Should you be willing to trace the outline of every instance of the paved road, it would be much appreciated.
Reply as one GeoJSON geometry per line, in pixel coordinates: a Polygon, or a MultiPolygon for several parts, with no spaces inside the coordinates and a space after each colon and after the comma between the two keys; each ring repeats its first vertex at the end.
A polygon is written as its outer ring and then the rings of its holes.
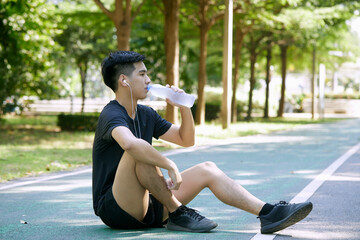
{"type": "MultiPolygon", "coordinates": [[[[360,201],[358,197],[360,190],[360,151],[358,148],[310,198],[314,205],[314,211],[302,222],[271,236],[256,235],[259,231],[259,221],[255,216],[223,204],[214,197],[209,190],[205,190],[189,205],[199,210],[206,216],[217,221],[220,226],[212,233],[200,234],[172,232],[161,229],[130,231],[113,230],[108,228],[93,214],[91,198],[91,168],[83,168],[76,172],[47,175],[36,178],[23,179],[0,185],[0,239],[147,239],[251,239],[255,236],[259,239],[360,239],[360,201]]],[[[339,122],[301,127],[295,130],[257,136],[234,139],[230,142],[219,142],[212,146],[193,148],[182,151],[166,153],[171,159],[175,160],[181,171],[202,161],[213,161],[231,177],[243,185],[252,193],[267,202],[276,202],[280,200],[291,200],[336,160],[360,142],[360,119],[354,119],[339,122]]]]}

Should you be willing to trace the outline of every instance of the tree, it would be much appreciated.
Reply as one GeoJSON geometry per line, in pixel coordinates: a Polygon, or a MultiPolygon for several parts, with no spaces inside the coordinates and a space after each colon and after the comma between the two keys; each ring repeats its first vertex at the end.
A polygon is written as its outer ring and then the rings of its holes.
{"type": "Polygon", "coordinates": [[[231,107],[232,111],[231,112],[231,116],[232,122],[237,122],[237,99],[236,94],[238,86],[239,70],[239,68],[241,60],[241,51],[243,47],[244,38],[248,33],[251,29],[251,25],[246,25],[245,21],[240,19],[235,21],[235,49],[234,53],[235,57],[233,81],[232,86],[232,96],[231,107]]]}
{"type": "Polygon", "coordinates": [[[271,41],[267,41],[266,50],[266,75],[265,79],[266,85],[265,97],[264,112],[264,119],[269,118],[269,100],[270,88],[271,76],[272,78],[271,70],[272,52],[273,42],[270,40],[271,41]]]}
{"type": "Polygon", "coordinates": [[[281,53],[281,76],[282,80],[281,89],[281,95],[279,105],[278,113],[278,117],[282,117],[283,116],[285,97],[286,81],[287,63],[287,56],[288,44],[286,43],[279,45],[281,53]]]}
{"type": "Polygon", "coordinates": [[[212,26],[224,16],[224,10],[219,10],[219,5],[209,0],[198,0],[198,13],[194,14],[188,14],[183,11],[182,13],[196,25],[200,30],[200,51],[199,60],[198,83],[198,96],[196,113],[195,118],[195,123],[202,125],[205,121],[205,94],[204,90],[207,80],[206,64],[207,52],[208,33],[212,26]]]}
{"type": "Polygon", "coordinates": [[[0,1],[0,67],[0,115],[2,112],[4,99],[11,97],[16,103],[21,96],[32,95],[36,95],[41,98],[56,97],[58,86],[57,77],[59,73],[56,68],[55,58],[53,56],[58,52],[58,47],[54,41],[53,38],[57,30],[57,18],[54,14],[54,5],[44,0],[31,0],[27,1],[0,1]]]}
{"type": "Polygon", "coordinates": [[[235,12],[235,39],[234,37],[235,45],[234,54],[235,58],[233,79],[232,86],[233,87],[232,91],[231,112],[231,116],[232,122],[237,122],[237,99],[236,95],[238,86],[239,71],[239,67],[241,62],[241,53],[243,46],[244,40],[247,35],[252,29],[255,23],[255,19],[259,11],[258,10],[256,5],[249,0],[245,1],[239,1],[235,4],[237,5],[235,12]]]}
{"type": "Polygon", "coordinates": [[[240,59],[240,54],[245,36],[250,35],[250,40],[247,44],[250,56],[250,85],[248,106],[247,119],[251,120],[252,104],[252,97],[254,88],[256,84],[255,67],[258,55],[265,50],[267,51],[267,59],[266,82],[267,86],[266,89],[265,110],[264,114],[268,116],[268,106],[270,75],[270,65],[273,43],[274,41],[273,36],[276,31],[275,27],[277,22],[278,22],[277,17],[281,11],[291,3],[294,4],[297,0],[284,0],[280,1],[260,1],[256,2],[248,1],[242,1],[239,3],[241,7],[235,23],[235,64],[233,84],[232,111],[232,118],[235,122],[237,117],[236,108],[236,96],[238,72],[240,59]]]}
{"type": "Polygon", "coordinates": [[[93,0],[96,4],[109,18],[114,24],[116,31],[118,50],[130,50],[130,46],[129,42],[130,38],[132,22],[139,13],[143,4],[146,2],[143,0],[137,5],[135,10],[132,9],[131,0],[114,0],[115,10],[111,11],[105,7],[101,0],[93,0]]]}
{"type": "Polygon", "coordinates": [[[109,34],[107,29],[109,28],[110,24],[104,18],[101,13],[88,11],[84,5],[77,5],[69,12],[69,6],[65,3],[64,3],[58,7],[58,14],[63,16],[62,26],[64,29],[62,33],[55,38],[63,48],[65,54],[63,64],[68,68],[77,68],[80,77],[81,85],[81,95],[82,101],[81,108],[81,112],[84,112],[85,101],[86,97],[86,87],[88,71],[91,65],[97,64],[100,65],[101,60],[110,47],[111,43],[111,33],[109,34]]]}
{"type": "Polygon", "coordinates": [[[82,98],[81,111],[83,114],[84,110],[86,96],[85,93],[87,76],[89,67],[97,53],[95,48],[96,40],[92,33],[79,26],[73,25],[69,25],[64,31],[58,38],[58,42],[63,46],[68,60],[67,64],[73,63],[78,67],[81,83],[81,96],[82,98]]]}
{"type": "MultiPolygon", "coordinates": [[[[282,54],[283,64],[282,69],[284,77],[286,76],[286,52],[290,44],[298,44],[308,45],[316,47],[316,55],[315,52],[315,47],[312,52],[313,60],[308,62],[313,62],[313,70],[312,85],[315,86],[315,56],[327,45],[326,42],[333,43],[335,39],[339,40],[344,38],[338,36],[338,38],[332,39],[328,37],[333,33],[339,32],[337,26],[341,26],[341,29],[346,29],[348,28],[344,23],[353,16],[353,11],[359,7],[360,3],[356,1],[336,0],[338,1],[301,1],[298,6],[284,10],[278,19],[282,22],[283,37],[279,43],[282,50],[282,54]],[[315,43],[320,41],[325,41],[320,45],[315,43]]],[[[284,79],[281,94],[281,99],[279,103],[279,107],[278,116],[282,116],[285,97],[285,90],[284,79]]],[[[325,55],[328,56],[329,49],[325,48],[325,55]]],[[[313,87],[312,97],[314,100],[314,89],[313,87]]],[[[303,53],[307,51],[302,51],[303,53]]]]}
{"type": "Polygon", "coordinates": [[[249,82],[250,80],[250,85],[248,101],[248,105],[247,116],[246,118],[248,121],[251,120],[252,106],[253,95],[253,91],[255,87],[256,82],[255,71],[255,65],[257,61],[258,56],[262,50],[262,49],[258,47],[261,45],[261,41],[263,41],[266,36],[267,35],[257,33],[253,31],[249,33],[250,39],[249,45],[248,48],[250,55],[250,77],[249,82]]]}
{"type": "MultiPolygon", "coordinates": [[[[164,16],[164,37],[166,60],[166,83],[170,85],[179,86],[179,12],[181,0],[163,0],[163,4],[164,8],[157,6],[162,12],[164,16]]],[[[173,105],[167,104],[166,111],[166,119],[171,122],[176,123],[178,120],[178,113],[173,105]]],[[[152,2],[157,5],[156,0],[152,2]]]]}
{"type": "MultiPolygon", "coordinates": [[[[163,0],[164,7],[165,23],[164,39],[165,43],[166,61],[166,74],[167,84],[177,86],[179,85],[179,11],[181,0],[163,0]]],[[[170,121],[176,123],[178,114],[175,110],[174,106],[167,104],[166,114],[166,118],[170,121]]]]}

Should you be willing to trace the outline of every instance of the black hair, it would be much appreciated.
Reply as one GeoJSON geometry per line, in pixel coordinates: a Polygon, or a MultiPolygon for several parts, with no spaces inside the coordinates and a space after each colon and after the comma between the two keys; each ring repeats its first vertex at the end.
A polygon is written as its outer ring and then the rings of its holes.
{"type": "Polygon", "coordinates": [[[127,76],[131,75],[135,68],[134,63],[142,61],[145,59],[145,56],[135,52],[129,51],[117,51],[109,54],[109,56],[104,59],[102,63],[102,74],[105,84],[115,92],[118,87],[118,80],[120,75],[123,74],[127,76]]]}

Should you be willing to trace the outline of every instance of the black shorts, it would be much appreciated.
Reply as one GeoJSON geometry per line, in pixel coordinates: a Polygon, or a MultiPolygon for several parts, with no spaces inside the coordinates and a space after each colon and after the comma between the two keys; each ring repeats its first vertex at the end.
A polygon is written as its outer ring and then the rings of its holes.
{"type": "Polygon", "coordinates": [[[156,199],[150,194],[149,199],[149,207],[143,222],[139,221],[120,208],[116,202],[112,192],[112,188],[110,188],[99,202],[97,214],[105,224],[112,228],[119,229],[130,229],[153,228],[162,228],[164,224],[163,220],[163,205],[156,199]]]}

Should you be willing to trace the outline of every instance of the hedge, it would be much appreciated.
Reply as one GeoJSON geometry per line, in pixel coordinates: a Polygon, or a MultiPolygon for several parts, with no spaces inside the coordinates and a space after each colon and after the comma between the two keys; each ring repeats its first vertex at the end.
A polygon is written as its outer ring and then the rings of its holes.
{"type": "Polygon", "coordinates": [[[96,129],[97,124],[99,116],[99,113],[83,114],[65,114],[63,113],[58,115],[57,122],[57,126],[58,126],[64,131],[95,131],[96,129]]]}
{"type": "MultiPolygon", "coordinates": [[[[81,114],[65,114],[63,113],[58,115],[57,124],[63,131],[95,131],[96,129],[98,118],[101,113],[81,114]]],[[[206,102],[205,107],[205,121],[209,122],[214,120],[219,119],[221,110],[221,102],[215,101],[213,102],[206,102]]],[[[237,111],[238,119],[241,119],[241,115],[245,110],[246,107],[244,102],[238,102],[237,107],[237,111]]],[[[196,112],[197,102],[195,102],[194,106],[191,108],[194,118],[196,112]]],[[[157,112],[163,117],[165,117],[165,110],[161,110],[157,112]]]]}
{"type": "Polygon", "coordinates": [[[344,93],[325,93],[325,98],[334,99],[360,99],[360,93],[354,93],[350,94],[344,93]]]}
{"type": "MultiPolygon", "coordinates": [[[[217,102],[206,102],[205,105],[205,121],[208,122],[215,120],[220,118],[221,110],[221,102],[215,101],[217,102]]],[[[237,111],[238,119],[242,118],[241,117],[241,113],[245,112],[244,111],[245,106],[244,103],[240,102],[238,102],[237,105],[237,111]]],[[[195,102],[194,106],[191,108],[193,116],[195,119],[197,104],[197,102],[195,102]]]]}

